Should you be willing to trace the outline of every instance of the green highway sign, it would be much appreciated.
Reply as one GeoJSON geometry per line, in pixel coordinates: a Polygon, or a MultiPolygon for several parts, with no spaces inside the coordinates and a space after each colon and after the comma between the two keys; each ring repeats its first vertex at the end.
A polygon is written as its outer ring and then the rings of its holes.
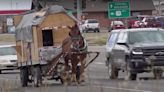
{"type": "Polygon", "coordinates": [[[128,1],[126,2],[109,2],[108,7],[108,17],[111,18],[126,18],[130,17],[130,6],[128,1]]]}

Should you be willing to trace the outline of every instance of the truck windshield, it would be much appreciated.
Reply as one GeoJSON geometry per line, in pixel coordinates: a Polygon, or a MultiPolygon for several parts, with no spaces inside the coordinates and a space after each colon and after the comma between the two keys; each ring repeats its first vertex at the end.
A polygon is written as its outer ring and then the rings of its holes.
{"type": "Polygon", "coordinates": [[[5,55],[16,55],[16,52],[14,48],[10,47],[4,47],[0,48],[0,56],[5,55]]]}
{"type": "Polygon", "coordinates": [[[136,31],[134,32],[130,32],[129,35],[129,42],[130,44],[139,43],[145,43],[160,42],[164,42],[164,32],[160,31],[136,31]]]}

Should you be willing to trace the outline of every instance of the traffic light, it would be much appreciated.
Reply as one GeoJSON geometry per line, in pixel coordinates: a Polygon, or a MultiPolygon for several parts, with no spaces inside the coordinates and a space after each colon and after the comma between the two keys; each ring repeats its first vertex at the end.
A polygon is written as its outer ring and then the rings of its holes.
{"type": "Polygon", "coordinates": [[[74,9],[77,9],[77,0],[74,0],[74,9]]]}
{"type": "Polygon", "coordinates": [[[86,7],[86,0],[82,0],[82,9],[85,9],[86,7]]]}

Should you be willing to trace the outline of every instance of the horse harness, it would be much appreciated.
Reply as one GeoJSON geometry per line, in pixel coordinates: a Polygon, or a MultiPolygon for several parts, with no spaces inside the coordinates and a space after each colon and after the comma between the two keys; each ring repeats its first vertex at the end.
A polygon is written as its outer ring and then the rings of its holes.
{"type": "Polygon", "coordinates": [[[79,53],[83,53],[87,52],[87,44],[85,39],[83,39],[83,36],[79,35],[74,35],[76,36],[72,36],[71,39],[72,41],[71,48],[73,51],[74,52],[79,53]],[[82,42],[83,46],[81,48],[80,43],[76,44],[78,46],[73,45],[74,43],[74,41],[76,41],[80,42],[81,38],[83,42],[83,44],[82,42]]]}

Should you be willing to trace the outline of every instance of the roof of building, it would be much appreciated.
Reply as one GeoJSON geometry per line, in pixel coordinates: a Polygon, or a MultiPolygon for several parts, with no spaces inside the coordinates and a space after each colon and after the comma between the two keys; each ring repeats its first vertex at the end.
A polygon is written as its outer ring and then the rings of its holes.
{"type": "Polygon", "coordinates": [[[32,0],[7,0],[3,1],[5,0],[0,0],[0,15],[12,15],[19,14],[25,12],[29,10],[31,10],[32,2],[32,0]]]}
{"type": "MultiPolygon", "coordinates": [[[[106,2],[102,0],[90,1],[92,0],[87,0],[86,10],[85,8],[84,11],[89,12],[103,12],[108,10],[108,2],[106,2]]],[[[152,0],[130,0],[130,5],[131,11],[135,11],[146,10],[154,10],[155,8],[153,3],[152,0]]],[[[67,0],[69,1],[63,0],[55,0],[57,1],[49,2],[48,5],[56,4],[58,5],[62,5],[64,8],[69,9],[74,9],[74,0],[67,0]]]]}

